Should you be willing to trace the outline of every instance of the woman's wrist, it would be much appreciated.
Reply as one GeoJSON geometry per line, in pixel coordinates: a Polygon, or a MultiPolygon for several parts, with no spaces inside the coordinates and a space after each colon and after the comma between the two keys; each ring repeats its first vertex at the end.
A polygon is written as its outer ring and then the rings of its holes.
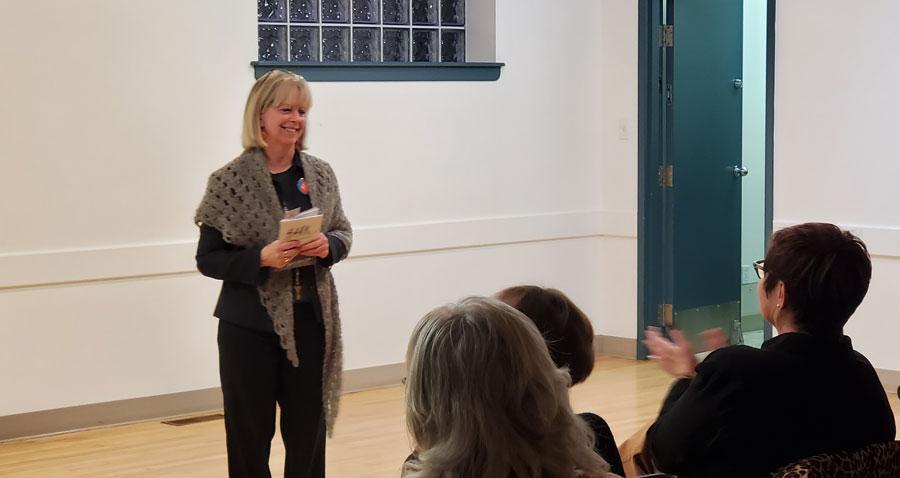
{"type": "Polygon", "coordinates": [[[273,268],[278,266],[273,264],[272,259],[268,253],[267,255],[265,248],[260,251],[260,268],[267,267],[273,268]]]}

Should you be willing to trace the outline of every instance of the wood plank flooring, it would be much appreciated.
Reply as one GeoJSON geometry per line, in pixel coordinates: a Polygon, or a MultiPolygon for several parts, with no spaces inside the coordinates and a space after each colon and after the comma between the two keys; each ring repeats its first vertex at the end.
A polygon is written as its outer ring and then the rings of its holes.
{"type": "MultiPolygon", "coordinates": [[[[10,442],[0,443],[0,477],[32,478],[83,477],[99,478],[106,477],[222,477],[227,476],[223,421],[217,420],[178,427],[150,422],[10,442]]],[[[327,443],[327,476],[332,477],[398,477],[401,463],[410,451],[403,414],[403,387],[394,387],[348,394],[343,397],[340,415],[334,435],[327,443]]],[[[652,363],[605,357],[598,357],[595,369],[588,381],[573,388],[571,394],[574,411],[595,411],[608,421],[619,443],[654,417],[671,380],[652,363]]],[[[270,465],[274,477],[281,477],[284,453],[279,437],[273,443],[270,465]]],[[[891,403],[900,429],[900,402],[895,394],[890,394],[891,403]]]]}

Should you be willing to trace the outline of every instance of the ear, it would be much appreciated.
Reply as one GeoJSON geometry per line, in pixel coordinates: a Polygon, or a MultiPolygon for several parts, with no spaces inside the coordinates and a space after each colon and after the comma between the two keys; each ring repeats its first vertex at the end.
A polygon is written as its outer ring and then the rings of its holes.
{"type": "Polygon", "coordinates": [[[780,304],[782,309],[786,308],[788,305],[789,296],[788,298],[785,285],[783,281],[778,281],[776,288],[776,295],[777,303],[780,304]]]}

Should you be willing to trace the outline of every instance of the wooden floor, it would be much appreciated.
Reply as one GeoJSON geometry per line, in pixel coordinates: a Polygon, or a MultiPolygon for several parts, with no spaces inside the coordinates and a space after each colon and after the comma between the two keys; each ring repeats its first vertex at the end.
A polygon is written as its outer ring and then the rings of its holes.
{"type": "MultiPolygon", "coordinates": [[[[226,477],[226,465],[223,421],[217,420],[179,427],[149,422],[11,442],[0,443],[0,477],[32,478],[63,477],[226,477]]],[[[344,395],[334,438],[327,443],[327,476],[332,477],[398,477],[401,463],[410,450],[403,417],[403,387],[394,387],[344,395]]],[[[571,396],[574,411],[593,411],[607,419],[618,441],[622,441],[654,417],[671,380],[652,363],[601,357],[588,381],[573,388],[571,396]]],[[[274,476],[280,477],[284,454],[280,439],[275,438],[270,465],[274,476]]],[[[891,403],[900,429],[900,405],[895,394],[889,394],[891,403]]]]}

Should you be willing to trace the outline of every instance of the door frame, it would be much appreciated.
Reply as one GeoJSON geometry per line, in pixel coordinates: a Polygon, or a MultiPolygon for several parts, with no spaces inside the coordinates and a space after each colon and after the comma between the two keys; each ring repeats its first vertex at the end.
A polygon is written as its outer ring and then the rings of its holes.
{"type": "MultiPolygon", "coordinates": [[[[658,245],[664,232],[662,226],[663,205],[659,197],[661,193],[659,183],[658,168],[661,164],[659,118],[662,113],[657,100],[661,50],[658,46],[658,27],[661,23],[660,0],[639,0],[638,25],[638,225],[637,324],[637,359],[645,360],[648,352],[641,340],[645,329],[649,326],[659,325],[658,308],[663,289],[660,278],[664,260],[658,245]]],[[[772,232],[773,158],[775,47],[775,28],[776,0],[767,0],[766,96],[765,143],[765,207],[764,230],[767,244],[772,232]]],[[[771,325],[764,322],[764,339],[769,339],[772,335],[771,325]]]]}

